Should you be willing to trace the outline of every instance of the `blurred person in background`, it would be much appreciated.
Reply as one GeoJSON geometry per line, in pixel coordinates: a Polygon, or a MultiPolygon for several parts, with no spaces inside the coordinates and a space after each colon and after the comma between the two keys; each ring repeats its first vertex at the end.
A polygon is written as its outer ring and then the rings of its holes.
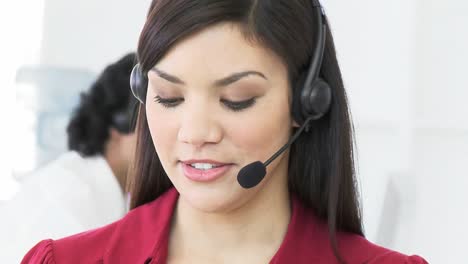
{"type": "Polygon", "coordinates": [[[79,105],[75,110],[67,127],[68,143],[69,151],[64,153],[55,160],[25,178],[19,193],[3,206],[0,228],[0,263],[19,263],[26,250],[44,236],[58,238],[106,224],[121,218],[127,212],[125,189],[128,169],[133,158],[136,138],[131,120],[137,100],[132,96],[129,84],[130,74],[136,60],[135,53],[126,55],[116,62],[106,67],[87,92],[83,93],[79,105]]]}

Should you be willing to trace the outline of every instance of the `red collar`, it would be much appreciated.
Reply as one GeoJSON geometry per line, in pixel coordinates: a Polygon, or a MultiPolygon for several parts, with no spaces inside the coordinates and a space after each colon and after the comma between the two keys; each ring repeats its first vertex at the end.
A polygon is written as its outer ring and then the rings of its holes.
{"type": "MultiPolygon", "coordinates": [[[[287,232],[279,249],[270,262],[275,264],[282,263],[323,263],[319,262],[330,258],[334,258],[330,250],[326,253],[329,246],[329,242],[326,230],[326,224],[318,219],[310,211],[303,207],[301,202],[293,194],[292,199],[292,213],[287,232]]],[[[168,248],[169,230],[172,217],[179,195],[175,188],[172,188],[158,199],[162,206],[158,208],[160,217],[157,222],[160,227],[163,227],[161,231],[157,233],[156,242],[151,255],[153,259],[151,263],[166,263],[168,248]]]]}
{"type": "MultiPolygon", "coordinates": [[[[155,263],[159,264],[166,263],[168,251],[168,244],[171,221],[179,195],[174,187],[152,202],[141,206],[131,211],[122,219],[114,232],[112,243],[107,247],[105,257],[106,263],[155,263]],[[123,256],[117,252],[131,252],[130,256],[123,256]]],[[[296,196],[292,195],[292,214],[287,232],[280,247],[270,262],[275,264],[292,263],[298,264],[307,263],[337,263],[331,249],[327,226],[324,221],[316,217],[312,210],[304,207],[302,203],[296,196]]],[[[373,256],[389,251],[372,244],[359,235],[344,233],[338,233],[337,238],[341,253],[345,256],[348,263],[363,263],[373,256]]]]}

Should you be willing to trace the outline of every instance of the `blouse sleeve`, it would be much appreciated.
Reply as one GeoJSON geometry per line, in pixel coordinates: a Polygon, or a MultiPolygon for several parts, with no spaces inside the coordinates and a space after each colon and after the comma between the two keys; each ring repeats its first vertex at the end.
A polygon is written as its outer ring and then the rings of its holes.
{"type": "Polygon", "coordinates": [[[381,255],[376,258],[375,258],[368,262],[370,264],[429,264],[426,260],[421,257],[416,255],[408,256],[405,255],[397,252],[388,252],[388,253],[381,255]]]}
{"type": "Polygon", "coordinates": [[[49,240],[44,240],[35,245],[32,249],[30,249],[21,262],[21,264],[54,264],[56,263],[54,259],[53,252],[53,240],[51,239],[47,239],[49,240]]]}
{"type": "Polygon", "coordinates": [[[412,256],[407,257],[407,259],[405,263],[406,264],[428,264],[428,262],[426,260],[419,256],[414,255],[412,256]]]}

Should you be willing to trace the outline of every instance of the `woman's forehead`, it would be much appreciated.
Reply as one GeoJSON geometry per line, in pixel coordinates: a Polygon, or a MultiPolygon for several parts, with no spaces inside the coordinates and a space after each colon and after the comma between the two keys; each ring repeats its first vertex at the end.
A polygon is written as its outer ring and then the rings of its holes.
{"type": "Polygon", "coordinates": [[[254,70],[262,72],[266,75],[274,75],[281,71],[285,71],[286,68],[282,61],[275,53],[256,42],[248,39],[243,35],[241,27],[231,23],[224,23],[214,25],[197,32],[175,44],[162,58],[156,65],[157,68],[177,75],[198,74],[202,71],[204,75],[211,75],[222,76],[234,72],[249,70],[254,70]]]}

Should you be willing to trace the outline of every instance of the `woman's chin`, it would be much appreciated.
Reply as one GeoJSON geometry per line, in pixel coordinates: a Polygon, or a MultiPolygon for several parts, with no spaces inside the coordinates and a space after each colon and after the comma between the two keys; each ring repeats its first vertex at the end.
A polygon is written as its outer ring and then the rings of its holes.
{"type": "Polygon", "coordinates": [[[180,196],[187,204],[193,208],[201,211],[207,213],[219,213],[228,212],[234,210],[240,206],[245,202],[246,198],[245,194],[240,190],[236,191],[229,191],[223,188],[194,188],[189,187],[183,190],[179,190],[180,196]]]}

